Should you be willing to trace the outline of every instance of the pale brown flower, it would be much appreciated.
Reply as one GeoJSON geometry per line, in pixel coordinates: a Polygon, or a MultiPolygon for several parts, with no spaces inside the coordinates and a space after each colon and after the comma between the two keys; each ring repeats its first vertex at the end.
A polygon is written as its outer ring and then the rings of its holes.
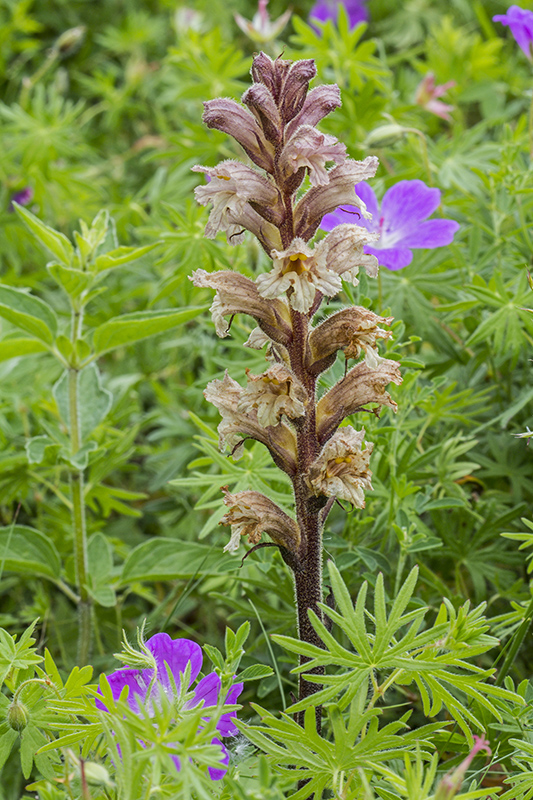
{"type": "Polygon", "coordinates": [[[376,403],[380,406],[388,406],[396,411],[397,405],[386,391],[385,388],[391,381],[399,385],[402,381],[398,363],[384,358],[375,369],[371,369],[363,360],[352,369],[319,400],[317,407],[317,430],[319,442],[323,444],[327,441],[338,427],[344,418],[363,409],[369,403],[376,403]]]}
{"type": "Polygon", "coordinates": [[[242,411],[240,407],[243,390],[239,383],[232,379],[226,371],[223,380],[216,379],[210,382],[204,391],[204,397],[217,408],[223,418],[218,426],[219,446],[222,452],[228,446],[234,459],[241,458],[245,438],[252,438],[264,444],[269,450],[275,463],[288,474],[293,474],[296,468],[296,438],[293,430],[283,422],[271,427],[266,427],[258,422],[256,408],[242,411]]]}
{"type": "Polygon", "coordinates": [[[281,153],[279,160],[279,168],[283,176],[290,176],[302,168],[308,168],[311,186],[319,186],[329,184],[329,172],[325,169],[326,163],[332,162],[336,164],[342,164],[346,159],[346,146],[338,141],[334,136],[321,133],[314,127],[307,125],[302,125],[287,142],[281,153]]]}
{"type": "Polygon", "coordinates": [[[323,216],[334,211],[340,206],[345,204],[358,207],[365,218],[371,218],[363,202],[355,193],[355,184],[374,176],[378,165],[378,159],[374,156],[370,156],[361,162],[348,159],[342,164],[333,168],[328,174],[329,179],[328,184],[314,187],[304,194],[297,204],[294,213],[296,236],[300,237],[307,242],[317,231],[323,216]]]}
{"type": "Polygon", "coordinates": [[[304,415],[308,400],[306,391],[294,374],[285,364],[274,364],[265,372],[260,375],[256,376],[247,371],[248,385],[242,392],[237,410],[248,413],[256,408],[258,424],[265,427],[277,426],[284,415],[290,419],[296,419],[304,415]]]}
{"type": "Polygon", "coordinates": [[[377,339],[389,339],[393,333],[377,326],[381,324],[391,325],[393,317],[382,317],[363,307],[350,307],[331,315],[311,332],[309,339],[309,360],[308,367],[314,374],[318,374],[333,364],[338,350],[343,350],[346,358],[358,358],[363,350],[365,354],[365,361],[370,369],[375,369],[382,359],[377,350],[377,339]]]}
{"type": "Polygon", "coordinates": [[[340,277],[333,271],[327,268],[327,246],[324,241],[319,243],[313,251],[302,239],[294,239],[284,251],[273,250],[271,255],[273,259],[273,269],[268,273],[260,275],[256,282],[259,293],[265,298],[274,298],[291,289],[288,299],[292,307],[303,313],[307,313],[312,307],[317,290],[328,296],[333,296],[339,291],[342,285],[340,277]]]}
{"type": "Polygon", "coordinates": [[[343,499],[348,501],[358,508],[364,508],[365,504],[364,489],[372,489],[371,478],[372,473],[369,469],[369,461],[373,448],[373,443],[367,443],[364,451],[362,447],[365,433],[364,428],[357,432],[350,425],[337,431],[331,439],[327,442],[319,456],[311,466],[306,477],[306,482],[315,495],[322,495],[343,499]]]}
{"type": "Polygon", "coordinates": [[[283,299],[269,301],[260,295],[255,283],[250,279],[238,273],[227,270],[210,273],[200,269],[195,271],[190,278],[195,286],[211,288],[217,290],[211,309],[212,316],[218,336],[223,337],[228,336],[229,328],[225,317],[231,317],[238,313],[244,313],[253,317],[271,339],[282,344],[288,344],[292,336],[292,331],[288,303],[283,299]]]}
{"type": "Polygon", "coordinates": [[[273,145],[266,141],[262,130],[254,116],[234,100],[227,98],[217,98],[204,103],[204,111],[203,120],[208,127],[217,129],[232,136],[243,148],[247,154],[256,165],[268,172],[272,172],[274,168],[274,157],[275,153],[273,145]]]}
{"type": "Polygon", "coordinates": [[[298,526],[278,505],[261,493],[254,491],[243,491],[232,494],[224,487],[224,503],[230,508],[219,524],[231,526],[231,537],[229,542],[224,548],[224,552],[234,553],[238,550],[241,537],[247,535],[249,543],[254,544],[259,543],[262,533],[267,533],[274,542],[294,552],[300,543],[300,531],[298,526]]]}

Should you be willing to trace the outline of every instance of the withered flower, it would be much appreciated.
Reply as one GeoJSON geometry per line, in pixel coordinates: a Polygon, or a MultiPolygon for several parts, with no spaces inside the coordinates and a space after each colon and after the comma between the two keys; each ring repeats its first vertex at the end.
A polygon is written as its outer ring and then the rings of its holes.
{"type": "Polygon", "coordinates": [[[305,389],[290,368],[282,364],[274,364],[265,372],[260,375],[256,376],[247,371],[248,385],[242,392],[238,407],[239,411],[248,413],[254,409],[257,409],[257,422],[264,427],[276,426],[280,423],[283,415],[291,419],[297,419],[303,415],[308,401],[307,394],[305,389]]]}
{"type": "Polygon", "coordinates": [[[250,279],[240,274],[227,270],[210,273],[200,269],[194,272],[190,278],[196,287],[208,287],[216,290],[215,298],[211,307],[211,311],[217,334],[222,338],[228,335],[229,327],[225,317],[241,313],[249,314],[258,322],[265,334],[273,340],[282,344],[288,344],[291,339],[292,333],[288,303],[283,299],[268,301],[260,295],[255,283],[250,279]]]}
{"type": "Polygon", "coordinates": [[[313,186],[319,186],[329,184],[329,174],[325,167],[326,163],[332,162],[338,165],[343,163],[346,159],[346,146],[338,141],[334,136],[321,133],[315,128],[309,125],[302,125],[288,141],[282,151],[279,160],[279,169],[282,176],[287,177],[304,167],[308,168],[310,181],[313,186]]]}
{"type": "Polygon", "coordinates": [[[267,533],[274,542],[294,552],[300,543],[300,531],[298,525],[275,503],[258,491],[243,491],[232,494],[224,488],[224,504],[230,508],[219,524],[231,526],[231,537],[229,542],[224,548],[224,552],[235,553],[239,547],[241,536],[247,535],[249,543],[254,544],[259,543],[262,533],[267,533]]]}
{"type": "Polygon", "coordinates": [[[342,286],[341,280],[335,272],[327,268],[327,246],[324,239],[313,251],[302,239],[295,238],[284,251],[272,250],[273,268],[269,273],[260,275],[256,282],[259,293],[265,298],[275,298],[291,288],[289,300],[292,307],[301,312],[307,313],[313,304],[317,290],[328,296],[336,295],[342,286]]]}
{"type": "Polygon", "coordinates": [[[329,180],[326,185],[316,186],[307,191],[297,204],[294,212],[295,230],[296,236],[308,241],[316,232],[324,215],[336,210],[340,206],[345,204],[356,205],[364,218],[369,216],[364,203],[355,193],[355,184],[375,174],[378,164],[378,158],[369,155],[362,163],[348,158],[343,164],[335,167],[328,174],[329,180]]]}
{"type": "Polygon", "coordinates": [[[338,350],[344,351],[346,359],[352,358],[357,359],[363,350],[365,353],[365,362],[370,369],[375,369],[383,359],[379,355],[377,348],[377,339],[389,339],[393,333],[377,326],[381,324],[391,325],[393,317],[382,317],[363,307],[351,307],[340,311],[330,316],[313,330],[309,337],[309,361],[308,366],[314,374],[318,374],[326,369],[334,363],[338,350]]]}
{"type": "Polygon", "coordinates": [[[216,379],[210,382],[204,391],[204,398],[216,407],[222,417],[218,427],[220,451],[224,450],[226,446],[232,448],[232,457],[239,460],[243,451],[244,439],[250,438],[260,442],[268,448],[276,464],[288,474],[292,474],[296,467],[296,438],[293,430],[283,422],[269,428],[259,423],[256,410],[252,408],[244,412],[240,407],[243,390],[239,383],[232,379],[226,371],[223,380],[216,379]]]}
{"type": "Polygon", "coordinates": [[[380,406],[390,406],[395,412],[397,405],[384,388],[391,382],[399,385],[402,381],[398,363],[384,358],[375,369],[371,369],[363,360],[347,373],[346,377],[333,386],[319,401],[317,407],[317,431],[320,444],[324,444],[331,436],[338,427],[344,418],[359,411],[369,403],[376,403],[380,406]]]}
{"type": "Polygon", "coordinates": [[[364,254],[364,246],[377,240],[380,236],[356,224],[345,223],[334,228],[321,243],[327,243],[327,257],[326,264],[327,268],[342,276],[343,280],[350,280],[355,287],[359,282],[357,275],[360,267],[364,267],[368,276],[376,278],[378,274],[378,261],[376,256],[364,254]]]}
{"type": "Polygon", "coordinates": [[[362,448],[365,432],[364,428],[357,432],[350,425],[337,431],[331,439],[327,442],[319,456],[310,467],[306,477],[306,483],[314,494],[343,499],[352,503],[355,507],[364,508],[365,504],[364,489],[372,489],[371,478],[372,473],[369,469],[369,461],[373,448],[373,443],[367,443],[364,451],[362,448]]]}
{"type": "Polygon", "coordinates": [[[191,170],[205,173],[210,179],[208,183],[195,188],[195,197],[201,205],[213,204],[205,231],[207,238],[214,238],[219,231],[225,231],[229,244],[238,244],[244,239],[243,228],[249,230],[260,239],[263,245],[280,241],[277,226],[283,219],[284,213],[278,190],[271,181],[254,170],[240,162],[227,160],[212,168],[196,165],[191,170]]]}

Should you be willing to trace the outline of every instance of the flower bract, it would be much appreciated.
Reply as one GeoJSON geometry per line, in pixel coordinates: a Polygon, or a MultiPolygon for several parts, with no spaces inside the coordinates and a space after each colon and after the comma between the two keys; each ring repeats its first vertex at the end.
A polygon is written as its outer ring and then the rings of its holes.
{"type": "MultiPolygon", "coordinates": [[[[356,220],[358,224],[379,235],[379,240],[371,245],[365,245],[364,253],[376,255],[380,265],[394,271],[409,266],[413,257],[412,248],[432,249],[450,244],[459,226],[457,222],[447,219],[427,219],[437,208],[440,202],[440,189],[428,187],[422,180],[403,180],[391,187],[385,194],[380,208],[373,190],[365,181],[356,185],[356,193],[373,217],[369,219],[362,216],[356,220]]],[[[359,215],[359,209],[354,206],[344,206],[335,212],[325,215],[321,223],[322,229],[329,231],[343,223],[354,221],[354,213],[359,215]]]]}

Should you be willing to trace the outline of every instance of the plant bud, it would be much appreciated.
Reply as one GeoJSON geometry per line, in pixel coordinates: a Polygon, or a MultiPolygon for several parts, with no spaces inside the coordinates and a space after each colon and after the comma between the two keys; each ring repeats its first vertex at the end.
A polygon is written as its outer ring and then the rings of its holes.
{"type": "Polygon", "coordinates": [[[112,788],[114,785],[106,768],[98,763],[86,761],[83,765],[83,770],[87,784],[91,786],[112,788]]]}
{"type": "Polygon", "coordinates": [[[26,728],[28,724],[30,715],[26,706],[18,700],[14,700],[9,707],[7,713],[7,722],[10,728],[18,732],[20,732],[26,728]]]}
{"type": "Polygon", "coordinates": [[[378,148],[390,146],[401,140],[405,134],[409,132],[408,129],[396,123],[391,123],[379,127],[370,132],[365,141],[363,146],[366,148],[378,148]]]}
{"type": "Polygon", "coordinates": [[[87,30],[85,26],[77,26],[66,31],[57,39],[54,45],[54,50],[63,58],[67,57],[73,54],[82,44],[87,30]]]}

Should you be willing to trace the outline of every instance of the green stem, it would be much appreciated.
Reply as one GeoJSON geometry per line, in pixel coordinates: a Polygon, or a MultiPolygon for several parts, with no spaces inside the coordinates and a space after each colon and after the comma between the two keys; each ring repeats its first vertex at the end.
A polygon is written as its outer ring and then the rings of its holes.
{"type": "MultiPolygon", "coordinates": [[[[71,468],[70,478],[72,505],[72,515],[76,584],[79,596],[78,611],[78,666],[86,665],[89,657],[91,644],[91,600],[87,590],[88,578],[88,566],[86,520],[84,496],[84,471],[71,468]]],[[[70,367],[68,371],[68,390],[71,455],[73,456],[79,451],[81,444],[79,398],[79,373],[77,368],[70,367]]],[[[78,336],[80,314],[73,313],[73,321],[72,338],[75,342],[78,336]]]]}

